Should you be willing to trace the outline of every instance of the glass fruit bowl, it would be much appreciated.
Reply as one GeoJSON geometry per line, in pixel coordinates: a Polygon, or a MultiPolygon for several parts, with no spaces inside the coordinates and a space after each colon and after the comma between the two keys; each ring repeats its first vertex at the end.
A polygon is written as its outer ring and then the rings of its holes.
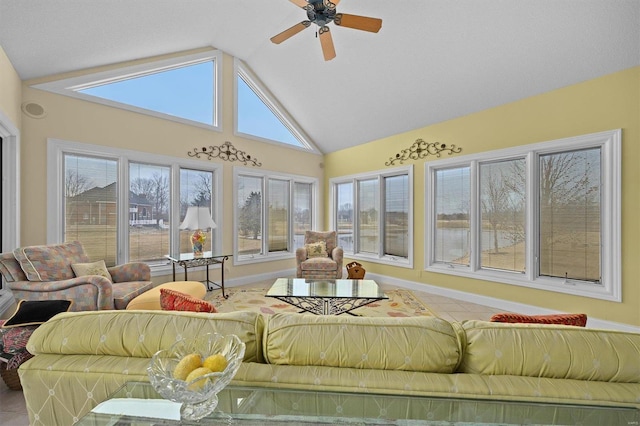
{"type": "MultiPolygon", "coordinates": [[[[227,385],[236,373],[244,357],[245,345],[236,335],[223,335],[216,333],[210,333],[191,339],[186,339],[175,343],[168,349],[158,351],[153,355],[147,370],[150,381],[155,390],[164,398],[182,404],[180,411],[182,419],[191,420],[198,420],[213,412],[218,403],[217,393],[227,385]],[[226,360],[226,366],[223,371],[206,372],[194,378],[179,379],[173,375],[180,361],[188,357],[192,362],[196,357],[203,361],[214,354],[221,354],[226,360]]],[[[187,370],[196,364],[189,363],[187,370]]],[[[185,360],[180,370],[184,372],[185,360]]],[[[178,374],[180,378],[185,374],[178,374]]]]}

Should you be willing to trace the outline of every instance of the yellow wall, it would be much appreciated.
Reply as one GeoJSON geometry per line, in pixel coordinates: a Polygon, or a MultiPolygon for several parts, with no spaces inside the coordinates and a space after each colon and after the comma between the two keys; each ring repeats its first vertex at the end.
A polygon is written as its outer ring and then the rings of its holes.
{"type": "MultiPolygon", "coordinates": [[[[372,142],[325,156],[325,183],[331,178],[362,172],[385,169],[385,162],[419,138],[429,142],[436,141],[461,147],[463,155],[620,128],[622,129],[622,303],[610,302],[527,288],[424,271],[424,162],[434,158],[404,163],[414,165],[414,270],[370,263],[366,265],[367,271],[447,288],[565,312],[584,312],[596,318],[638,326],[640,322],[640,223],[637,216],[640,209],[640,66],[630,69],[480,112],[372,142]],[[368,161],[354,161],[361,158],[368,161]]],[[[330,188],[326,184],[325,201],[330,188]]]]}
{"type": "MultiPolygon", "coordinates": [[[[21,237],[22,245],[44,244],[46,239],[46,140],[50,138],[128,149],[190,159],[187,153],[197,147],[221,144],[230,140],[235,147],[246,152],[261,162],[259,170],[278,171],[318,178],[321,192],[323,171],[321,167],[322,156],[238,137],[233,135],[233,58],[225,55],[223,59],[224,70],[223,99],[223,133],[200,128],[34,89],[30,85],[45,81],[45,79],[26,81],[23,86],[23,98],[41,104],[47,112],[45,118],[35,119],[25,116],[22,125],[21,191],[22,203],[22,222],[21,237]]],[[[217,159],[213,160],[223,164],[223,223],[217,226],[223,233],[223,251],[231,254],[233,249],[233,224],[232,181],[234,164],[217,159]]],[[[232,262],[226,262],[231,270],[228,279],[243,276],[295,268],[295,259],[276,261],[233,268],[232,262]]],[[[56,78],[70,77],[70,73],[56,78]]],[[[102,68],[90,71],[101,71],[107,68],[102,68]]],[[[205,163],[211,160],[201,159],[205,163]]]]}
{"type": "Polygon", "coordinates": [[[20,129],[21,119],[21,115],[20,110],[22,95],[21,96],[22,83],[18,75],[1,46],[0,47],[0,111],[9,118],[16,127],[20,129]]]}

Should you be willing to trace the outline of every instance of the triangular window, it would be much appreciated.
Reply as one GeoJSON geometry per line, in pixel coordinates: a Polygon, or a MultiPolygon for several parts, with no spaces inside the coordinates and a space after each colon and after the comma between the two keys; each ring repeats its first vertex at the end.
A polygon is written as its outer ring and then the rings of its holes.
{"type": "Polygon", "coordinates": [[[217,89],[220,85],[217,80],[219,63],[222,59],[218,50],[186,56],[77,77],[39,85],[35,87],[70,96],[189,124],[218,128],[220,110],[217,89]]]}
{"type": "Polygon", "coordinates": [[[314,150],[314,146],[301,129],[260,82],[240,61],[236,60],[236,133],[241,135],[260,140],[273,141],[308,150],[314,150]]]}

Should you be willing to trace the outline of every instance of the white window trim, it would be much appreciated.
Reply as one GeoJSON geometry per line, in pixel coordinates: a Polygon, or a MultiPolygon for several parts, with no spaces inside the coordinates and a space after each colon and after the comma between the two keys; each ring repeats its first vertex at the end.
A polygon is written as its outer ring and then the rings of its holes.
{"type": "Polygon", "coordinates": [[[84,100],[172,121],[222,132],[222,62],[223,54],[218,49],[206,52],[193,54],[105,71],[43,83],[32,85],[31,87],[74,98],[84,100]],[[138,77],[200,63],[209,62],[214,61],[214,73],[213,77],[214,91],[214,108],[213,125],[208,124],[134,106],[79,92],[79,90],[119,81],[129,78],[138,77]]]}
{"type": "Polygon", "coordinates": [[[491,281],[550,291],[611,301],[621,302],[621,135],[621,129],[602,132],[561,139],[448,159],[439,160],[425,163],[425,270],[435,272],[491,281]],[[479,162],[525,158],[527,162],[526,211],[527,231],[526,248],[527,252],[525,273],[510,272],[481,269],[479,265],[479,253],[475,253],[476,239],[472,238],[470,266],[434,262],[435,251],[432,236],[436,221],[434,213],[434,174],[438,169],[471,166],[471,176],[472,182],[471,199],[472,213],[470,218],[473,230],[479,219],[477,215],[478,191],[474,191],[476,170],[479,162]],[[602,263],[602,281],[601,285],[581,281],[537,276],[537,268],[535,264],[535,253],[537,253],[537,240],[528,236],[538,235],[538,226],[535,220],[536,216],[537,204],[532,195],[536,193],[537,183],[537,169],[531,165],[540,155],[595,147],[601,147],[602,229],[602,245],[601,249],[602,263]]]}
{"type": "Polygon", "coordinates": [[[248,66],[238,59],[234,57],[234,135],[245,138],[294,149],[301,150],[306,152],[310,151],[319,154],[320,152],[311,139],[275,97],[249,68],[248,66]],[[238,85],[237,78],[239,75],[246,83],[281,122],[303,146],[297,146],[251,134],[245,133],[238,131],[238,85]]]}
{"type": "MultiPolygon", "coordinates": [[[[330,197],[330,221],[333,229],[338,229],[336,210],[338,208],[336,185],[346,183],[353,183],[354,193],[354,198],[353,202],[354,208],[354,248],[356,244],[355,237],[355,228],[358,218],[358,213],[356,208],[357,186],[357,181],[366,180],[377,179],[380,184],[380,189],[384,188],[381,183],[383,178],[404,174],[408,175],[409,196],[408,217],[408,257],[406,258],[381,254],[363,253],[357,253],[353,251],[344,251],[345,255],[356,260],[361,260],[376,263],[413,269],[413,243],[414,227],[413,214],[414,210],[413,181],[413,165],[400,167],[331,178],[329,182],[331,194],[330,197]]],[[[385,211],[383,204],[384,197],[380,196],[378,202],[378,208],[381,213],[385,211]]],[[[379,238],[378,252],[383,253],[384,243],[383,238],[379,238]]],[[[380,214],[378,219],[381,221],[384,215],[380,214]]]]}
{"type": "Polygon", "coordinates": [[[1,247],[4,252],[20,246],[20,131],[4,113],[0,110],[0,136],[3,140],[0,149],[2,149],[2,213],[2,238],[1,247]]]}
{"type": "Polygon", "coordinates": [[[238,208],[238,192],[234,189],[238,187],[238,180],[240,176],[245,176],[262,178],[262,194],[263,210],[262,229],[268,229],[268,214],[266,214],[266,202],[268,199],[268,179],[286,180],[292,183],[305,183],[312,184],[312,221],[311,225],[312,229],[316,229],[318,214],[318,179],[312,177],[289,174],[284,174],[280,172],[264,171],[239,167],[234,167],[233,174],[233,199],[234,213],[233,236],[233,265],[240,265],[295,258],[293,219],[294,191],[290,187],[289,196],[289,250],[285,252],[277,252],[269,253],[266,246],[268,239],[263,236],[262,243],[262,254],[250,255],[239,255],[238,250],[238,226],[237,221],[239,217],[238,208]]]}
{"type": "MultiPolygon", "coordinates": [[[[47,142],[47,193],[51,195],[47,197],[47,244],[58,244],[64,241],[64,236],[62,226],[63,220],[63,199],[61,195],[64,190],[62,177],[64,173],[63,159],[65,154],[74,154],[86,156],[97,156],[118,161],[118,194],[129,194],[129,162],[163,165],[171,168],[171,200],[179,200],[180,180],[180,168],[185,168],[214,172],[214,185],[213,190],[215,197],[213,217],[216,223],[223,223],[222,206],[224,199],[222,177],[222,166],[214,163],[191,160],[131,150],[121,149],[49,138],[47,142]]],[[[118,211],[117,254],[117,264],[121,264],[129,260],[128,223],[128,203],[119,203],[118,211]]],[[[172,265],[168,262],[156,265],[150,264],[152,275],[165,275],[172,272],[172,265]]],[[[179,230],[177,226],[172,228],[170,253],[179,253],[179,230]]],[[[222,232],[214,232],[212,244],[219,252],[222,245],[222,232]]],[[[171,217],[179,217],[180,213],[179,203],[173,202],[171,206],[171,217]]]]}

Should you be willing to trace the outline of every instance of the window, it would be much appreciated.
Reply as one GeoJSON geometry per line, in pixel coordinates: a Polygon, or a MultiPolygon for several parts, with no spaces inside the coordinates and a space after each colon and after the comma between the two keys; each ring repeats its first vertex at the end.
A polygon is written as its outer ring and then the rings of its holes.
{"type": "MultiPolygon", "coordinates": [[[[192,251],[189,239],[190,231],[179,229],[189,206],[208,206],[215,222],[219,214],[218,208],[221,195],[218,166],[146,153],[54,140],[48,140],[48,193],[56,195],[48,198],[48,242],[54,243],[79,239],[92,260],[104,260],[108,266],[134,261],[147,262],[154,272],[169,266],[165,254],[192,251]]],[[[206,242],[205,250],[214,250],[220,247],[219,233],[212,229],[206,242]]]]}
{"type": "Polygon", "coordinates": [[[332,190],[331,208],[333,228],[338,232],[339,245],[352,257],[369,261],[412,267],[412,214],[413,210],[412,189],[413,172],[411,166],[332,179],[330,183],[332,190]]]}
{"type": "Polygon", "coordinates": [[[620,178],[620,131],[616,130],[469,156],[426,163],[427,213],[426,264],[428,270],[610,300],[620,301],[620,178]]]}
{"type": "Polygon", "coordinates": [[[304,232],[313,228],[315,221],[315,204],[317,179],[298,176],[289,176],[236,168],[234,172],[235,237],[234,262],[238,263],[287,258],[304,244],[304,232]]]}
{"type": "Polygon", "coordinates": [[[306,150],[317,151],[308,137],[279,103],[262,84],[256,76],[240,61],[235,59],[235,83],[236,101],[235,128],[236,134],[261,141],[281,143],[306,150]]]}
{"type": "Polygon", "coordinates": [[[216,50],[166,60],[151,62],[146,64],[133,66],[35,85],[33,87],[73,97],[197,126],[215,129],[220,129],[221,98],[219,94],[222,54],[216,50]]]}

